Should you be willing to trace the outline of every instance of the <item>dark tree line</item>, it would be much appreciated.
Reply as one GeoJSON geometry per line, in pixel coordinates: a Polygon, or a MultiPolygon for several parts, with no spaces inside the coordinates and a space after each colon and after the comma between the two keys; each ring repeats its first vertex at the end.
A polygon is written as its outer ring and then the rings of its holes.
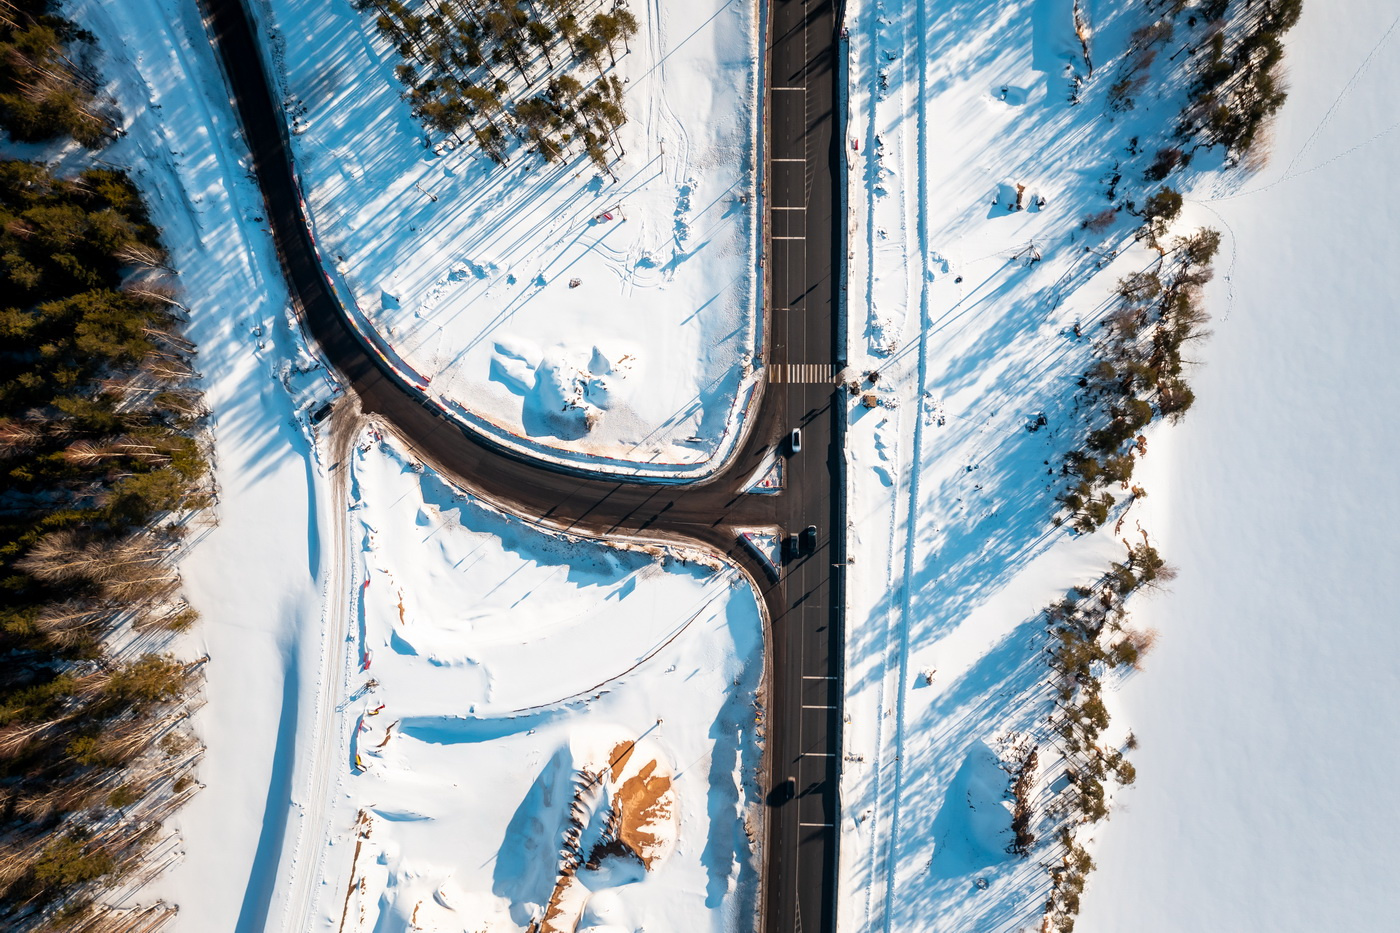
{"type": "Polygon", "coordinates": [[[1287,97],[1279,67],[1284,56],[1282,36],[1295,25],[1302,11],[1302,0],[1259,0],[1249,3],[1212,0],[1202,6],[1202,16],[1208,20],[1203,52],[1197,56],[1189,101],[1179,120],[1178,135],[1199,145],[1222,147],[1231,160],[1237,162],[1251,150],[1263,125],[1283,104],[1287,97]]]}
{"type": "MultiPolygon", "coordinates": [[[[1208,228],[1163,244],[1184,203],[1179,191],[1164,186],[1136,201],[1116,194],[1124,175],[1115,164],[1107,191],[1112,207],[1085,217],[1080,227],[1096,235],[1109,231],[1124,210],[1142,221],[1135,237],[1156,249],[1161,257],[1151,268],[1123,278],[1095,341],[1096,359],[1080,379],[1075,406],[1085,417],[1081,444],[1065,456],[1061,471],[1070,482],[1059,498],[1078,532],[1092,532],[1107,522],[1117,503],[1110,487],[1129,490],[1130,501],[1147,493],[1132,482],[1136,459],[1147,451],[1144,430],[1155,419],[1177,420],[1191,407],[1195,396],[1185,377],[1184,346],[1206,333],[1201,289],[1210,279],[1221,236],[1208,228]]],[[[1046,867],[1051,881],[1044,906],[1043,929],[1069,933],[1074,929],[1087,879],[1095,866],[1076,829],[1107,817],[1109,786],[1133,784],[1137,773],[1124,754],[1137,746],[1131,733],[1121,748],[1105,744],[1101,738],[1110,721],[1102,684],[1114,671],[1138,667],[1155,636],[1129,627],[1125,601],[1140,588],[1160,585],[1175,575],[1143,531],[1143,539],[1094,584],[1077,588],[1046,611],[1053,704],[1040,754],[1053,747],[1061,756],[1039,780],[1052,788],[1040,827],[1054,834],[1046,867]]],[[[1161,183],[1203,148],[1222,147],[1230,164],[1250,156],[1262,129],[1286,97],[1279,76],[1283,34],[1298,21],[1302,0],[1147,0],[1152,21],[1135,31],[1106,97],[1110,111],[1134,110],[1138,93],[1147,86],[1160,53],[1184,28],[1188,44],[1170,58],[1190,52],[1188,98],[1171,139],[1142,166],[1142,182],[1161,183]]],[[[1037,845],[1037,815],[1033,805],[1035,758],[1029,758],[1013,774],[1012,851],[1026,857],[1037,845]]],[[[1143,153],[1135,136],[1127,149],[1131,158],[1143,153]]]]}
{"type": "Polygon", "coordinates": [[[1178,239],[1154,268],[1125,277],[1118,284],[1115,307],[1101,323],[1105,333],[1098,345],[1099,358],[1080,379],[1080,403],[1090,426],[1083,447],[1067,454],[1062,471],[1071,478],[1071,486],[1060,499],[1080,531],[1091,531],[1105,523],[1116,500],[1107,488],[1114,485],[1128,489],[1136,458],[1144,449],[1145,438],[1140,432],[1155,418],[1180,419],[1195,400],[1184,374],[1183,346],[1202,335],[1208,316],[1201,303],[1201,288],[1213,277],[1212,262],[1221,240],[1218,232],[1205,228],[1188,237],[1178,239]]]}
{"type": "Polygon", "coordinates": [[[85,59],[93,40],[92,35],[53,13],[53,0],[0,0],[0,125],[16,140],[36,143],[68,135],[89,149],[98,149],[117,134],[115,110],[98,99],[98,78],[85,59]]]}
{"type": "Polygon", "coordinates": [[[0,162],[0,500],[0,925],[9,930],[45,929],[60,906],[67,923],[83,916],[90,891],[142,869],[142,848],[159,833],[161,820],[195,789],[191,774],[200,750],[183,723],[196,668],[141,646],[192,623],[196,612],[180,600],[173,560],[188,517],[209,504],[211,489],[206,456],[198,435],[205,408],[193,384],[195,347],[180,334],[182,313],[168,284],[164,252],[136,187],[120,172],[93,169],[66,180],[31,162],[0,162]],[[109,650],[108,637],[119,628],[137,633],[118,658],[109,650]]]}
{"type": "Polygon", "coordinates": [[[427,128],[459,143],[473,142],[496,163],[508,162],[511,139],[523,142],[551,163],[582,153],[603,171],[622,153],[614,134],[626,121],[622,81],[606,72],[638,28],[637,20],[621,0],[605,10],[596,0],[423,0],[414,4],[396,0],[359,0],[359,6],[376,15],[376,28],[404,60],[395,70],[415,114],[427,128]]]}
{"type": "Polygon", "coordinates": [[[1283,35],[1296,24],[1302,12],[1302,0],[1164,0],[1146,5],[1156,19],[1134,32],[1106,100],[1111,111],[1134,110],[1137,94],[1148,85],[1160,51],[1184,31],[1186,44],[1169,58],[1189,53],[1185,59],[1187,100],[1175,122],[1175,144],[1162,148],[1144,174],[1145,181],[1162,181],[1178,167],[1188,165],[1197,149],[1221,147],[1229,164],[1237,164],[1251,154],[1267,121],[1280,109],[1287,97],[1280,67],[1284,56],[1283,35]]]}
{"type": "MultiPolygon", "coordinates": [[[[1051,885],[1044,910],[1050,927],[1058,933],[1073,931],[1083,889],[1095,864],[1075,838],[1075,826],[1097,823],[1108,816],[1108,782],[1124,786],[1134,783],[1137,771],[1124,754],[1136,744],[1130,736],[1125,749],[1102,744],[1101,735],[1111,721],[1102,693],[1104,676],[1116,669],[1137,667],[1153,644],[1153,633],[1131,629],[1124,600],[1140,587],[1158,585],[1175,575],[1144,535],[1142,544],[1128,547],[1127,557],[1091,586],[1077,587],[1045,612],[1050,641],[1049,655],[1055,701],[1048,727],[1060,756],[1047,779],[1053,786],[1061,788],[1045,809],[1051,820],[1059,823],[1056,838],[1060,861],[1050,867],[1051,885]]],[[[1020,803],[1030,796],[1027,790],[1018,786],[1028,780],[1024,773],[1018,775],[1017,809],[1012,819],[1020,854],[1026,855],[1035,838],[1029,828],[1033,818],[1020,803]]]]}
{"type": "MultiPolygon", "coordinates": [[[[1157,43],[1171,40],[1174,24],[1184,21],[1188,30],[1191,71],[1187,101],[1177,121],[1176,134],[1181,143],[1193,149],[1220,147],[1232,163],[1238,163],[1252,151],[1265,124],[1287,100],[1280,67],[1284,56],[1283,35],[1299,21],[1303,0],[1167,0],[1158,6],[1159,21],[1136,34],[1128,62],[1151,62],[1157,43]]],[[[1145,80],[1145,70],[1130,69],[1110,95],[1111,104],[1119,106],[1145,80]]],[[[1154,180],[1162,180],[1181,157],[1170,165],[1156,164],[1154,180]]]]}

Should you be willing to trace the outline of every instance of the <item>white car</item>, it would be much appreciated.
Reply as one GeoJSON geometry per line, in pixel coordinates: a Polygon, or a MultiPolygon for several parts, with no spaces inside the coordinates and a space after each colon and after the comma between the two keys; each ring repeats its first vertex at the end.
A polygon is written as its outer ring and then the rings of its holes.
{"type": "Polygon", "coordinates": [[[791,454],[796,454],[800,452],[802,448],[801,433],[801,429],[796,428],[791,431],[789,439],[789,448],[791,454]]]}

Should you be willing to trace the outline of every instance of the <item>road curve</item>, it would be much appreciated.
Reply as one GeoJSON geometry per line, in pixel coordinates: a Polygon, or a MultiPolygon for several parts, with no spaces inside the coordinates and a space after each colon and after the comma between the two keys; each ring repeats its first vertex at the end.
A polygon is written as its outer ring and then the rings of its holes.
{"type": "Polygon", "coordinates": [[[279,258],[306,328],[366,413],[386,422],[417,456],[471,492],[526,521],[590,537],[656,539],[703,545],[745,568],[767,609],[770,699],[766,755],[769,769],[762,918],[768,933],[834,931],[841,679],[841,600],[837,598],[844,548],[844,513],[839,429],[845,415],[833,378],[845,362],[835,328],[838,295],[833,269],[839,268],[835,124],[835,0],[768,0],[769,135],[765,176],[769,384],[737,454],[711,478],[682,486],[571,475],[509,454],[450,420],[381,364],[351,328],[319,265],[298,194],[282,110],[274,98],[244,0],[202,0],[210,33],[253,159],[279,258]],[[810,524],[819,527],[816,553],[788,565],[776,583],[736,537],[741,528],[774,524],[795,531],[810,524]],[[745,495],[742,486],[792,426],[804,427],[803,452],[789,459],[786,491],[777,496],[745,495]],[[798,782],[795,800],[782,790],[789,775],[798,782]]]}

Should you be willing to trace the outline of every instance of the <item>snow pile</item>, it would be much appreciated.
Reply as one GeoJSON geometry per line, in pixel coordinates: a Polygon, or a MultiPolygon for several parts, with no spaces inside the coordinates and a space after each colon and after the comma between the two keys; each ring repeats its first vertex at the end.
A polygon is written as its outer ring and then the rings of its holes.
{"type": "Polygon", "coordinates": [[[494,513],[368,433],[353,459],[352,532],[359,545],[353,564],[351,621],[355,663],[338,719],[342,752],[332,752],[331,842],[314,867],[323,879],[310,917],[288,916],[287,929],[374,930],[415,924],[425,930],[573,928],[722,930],[747,925],[756,906],[757,863],[747,829],[756,826],[758,748],[753,738],[754,699],[762,672],[762,635],[757,604],[737,573],[549,535],[494,513]]]}
{"type": "Polygon", "coordinates": [[[296,158],[322,252],[347,288],[340,290],[391,358],[429,384],[427,391],[461,420],[516,448],[590,469],[644,470],[659,476],[700,475],[716,467],[735,443],[751,388],[760,336],[755,185],[759,15],[750,0],[648,5],[635,10],[642,27],[614,70],[626,83],[628,122],[618,133],[624,156],[607,177],[582,158],[552,166],[518,149],[507,166],[497,166],[473,147],[428,147],[393,74],[399,56],[375,33],[373,15],[356,11],[347,0],[264,0],[262,11],[284,87],[296,158]]]}

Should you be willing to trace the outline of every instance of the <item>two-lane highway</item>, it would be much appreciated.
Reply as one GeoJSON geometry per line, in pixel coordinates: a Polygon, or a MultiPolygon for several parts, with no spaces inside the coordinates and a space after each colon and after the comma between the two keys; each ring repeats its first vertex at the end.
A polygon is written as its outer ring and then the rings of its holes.
{"type": "Polygon", "coordinates": [[[844,518],[839,419],[844,412],[834,379],[844,365],[843,344],[836,334],[840,240],[836,173],[837,11],[834,0],[773,0],[769,7],[767,180],[769,303],[773,363],[765,402],[786,412],[785,425],[802,427],[803,449],[791,459],[787,487],[779,502],[779,522],[792,532],[814,524],[818,530],[815,552],[789,561],[777,592],[770,594],[773,709],[769,733],[770,800],[764,926],[771,933],[834,930],[842,680],[842,610],[839,587],[844,566],[844,518]],[[793,778],[795,799],[784,787],[793,778]]]}
{"type": "Polygon", "coordinates": [[[768,20],[769,128],[765,185],[769,383],[740,450],[718,474],[700,484],[661,485],[563,473],[500,449],[448,419],[381,364],[350,327],[319,266],[295,185],[283,113],[273,97],[244,0],[204,0],[210,34],[224,68],[265,201],[275,245],[307,329],[365,411],[385,422],[419,457],[468,490],[525,520],[600,538],[656,538],[706,546],[745,567],[764,601],[769,619],[769,819],[765,845],[763,927],[773,933],[834,931],[842,616],[839,596],[844,518],[836,373],[839,368],[835,277],[838,252],[834,127],[837,77],[834,0],[771,0],[768,20]],[[759,561],[736,541],[740,528],[776,524],[792,532],[814,524],[818,530],[816,552],[788,563],[778,583],[770,583],[759,561]],[[744,495],[744,481],[794,425],[804,429],[803,450],[790,459],[785,492],[775,496],[744,495]],[[795,799],[781,791],[790,775],[798,783],[795,799]]]}

